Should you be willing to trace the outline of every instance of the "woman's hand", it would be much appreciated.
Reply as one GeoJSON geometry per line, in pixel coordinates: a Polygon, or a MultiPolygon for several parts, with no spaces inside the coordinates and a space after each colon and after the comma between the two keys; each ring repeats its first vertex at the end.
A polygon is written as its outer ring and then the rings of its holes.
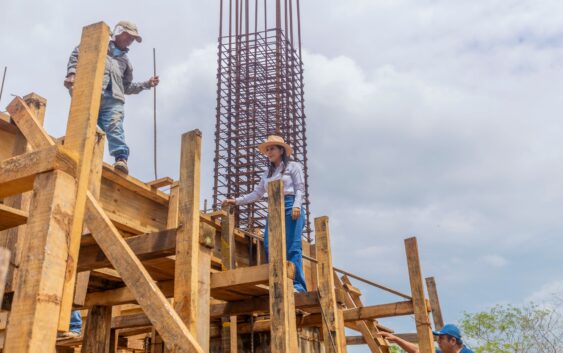
{"type": "Polygon", "coordinates": [[[301,212],[301,209],[299,208],[293,208],[292,211],[292,218],[293,220],[297,220],[300,216],[301,212]]]}
{"type": "Polygon", "coordinates": [[[230,206],[235,206],[236,204],[236,203],[235,199],[226,199],[224,200],[223,200],[221,204],[222,204],[222,207],[232,205],[230,206]]]}

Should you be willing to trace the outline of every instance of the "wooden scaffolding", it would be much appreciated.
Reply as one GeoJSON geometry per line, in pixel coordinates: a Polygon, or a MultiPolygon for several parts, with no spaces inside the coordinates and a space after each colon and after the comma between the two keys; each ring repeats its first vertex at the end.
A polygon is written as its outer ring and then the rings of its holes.
{"type": "Polygon", "coordinates": [[[312,352],[343,353],[349,344],[367,344],[371,352],[388,353],[390,344],[376,334],[380,331],[392,331],[378,323],[377,318],[414,314],[417,333],[403,336],[419,343],[422,353],[434,352],[429,313],[433,313],[435,327],[443,326],[435,283],[432,278],[427,279],[429,300],[425,297],[416,238],[405,239],[411,294],[407,295],[372,282],[375,286],[402,297],[402,301],[375,305],[363,305],[360,290],[351,283],[352,274],[333,268],[330,241],[329,218],[320,216],[314,220],[316,244],[304,242],[305,270],[309,293],[293,293],[293,265],[286,260],[283,186],[281,180],[268,184],[269,235],[269,261],[265,260],[262,236],[235,229],[232,208],[210,213],[200,211],[200,162],[202,133],[195,129],[182,135],[179,181],[165,178],[146,183],[118,172],[102,161],[105,136],[96,127],[109,34],[107,25],[98,22],[83,29],[79,59],[65,137],[55,139],[42,128],[47,100],[35,94],[14,98],[0,118],[0,244],[12,253],[0,252],[0,283],[7,283],[0,318],[0,347],[7,353],[25,353],[80,352],[312,352]],[[81,310],[86,318],[82,337],[57,341],[57,333],[68,330],[71,310],[81,310]],[[345,327],[360,332],[360,336],[345,336],[345,327]]]}

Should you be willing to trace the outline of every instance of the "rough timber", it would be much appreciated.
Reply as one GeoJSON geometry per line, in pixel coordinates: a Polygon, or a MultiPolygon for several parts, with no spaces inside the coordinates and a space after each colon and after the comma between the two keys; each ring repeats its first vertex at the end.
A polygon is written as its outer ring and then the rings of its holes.
{"type": "Polygon", "coordinates": [[[235,229],[231,209],[204,214],[199,208],[201,143],[203,135],[197,130],[182,134],[179,181],[164,179],[146,183],[119,173],[103,162],[104,134],[95,130],[103,63],[109,30],[103,22],[84,27],[75,88],[65,137],[55,139],[42,128],[47,100],[35,94],[14,98],[0,119],[0,245],[8,250],[0,249],[0,295],[5,293],[0,314],[0,348],[10,353],[71,352],[304,352],[345,352],[348,344],[366,344],[371,352],[389,353],[389,344],[376,333],[391,330],[378,323],[379,318],[415,314],[417,333],[403,334],[406,339],[418,341],[423,352],[434,352],[431,336],[430,301],[434,307],[434,323],[441,326],[442,318],[434,279],[427,279],[431,301],[426,299],[415,237],[405,241],[411,292],[410,296],[377,285],[402,297],[398,302],[364,305],[360,291],[346,274],[340,278],[332,263],[328,217],[315,218],[316,245],[304,241],[305,269],[309,292],[295,294],[292,287],[294,266],[286,260],[282,186],[281,181],[269,183],[270,260],[266,263],[261,236],[235,229]],[[73,308],[82,310],[85,324],[83,337],[57,341],[57,332],[68,328],[68,315],[73,308]],[[357,331],[361,335],[346,337],[344,327],[357,331]],[[158,189],[163,186],[171,186],[168,193],[158,189]]]}

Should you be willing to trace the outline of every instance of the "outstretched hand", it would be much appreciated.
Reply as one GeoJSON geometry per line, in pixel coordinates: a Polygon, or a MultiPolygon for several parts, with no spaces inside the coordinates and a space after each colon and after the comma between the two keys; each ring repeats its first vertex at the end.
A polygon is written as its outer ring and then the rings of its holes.
{"type": "Polygon", "coordinates": [[[152,77],[148,80],[148,82],[150,87],[156,87],[159,83],[159,76],[154,76],[152,77]]]}

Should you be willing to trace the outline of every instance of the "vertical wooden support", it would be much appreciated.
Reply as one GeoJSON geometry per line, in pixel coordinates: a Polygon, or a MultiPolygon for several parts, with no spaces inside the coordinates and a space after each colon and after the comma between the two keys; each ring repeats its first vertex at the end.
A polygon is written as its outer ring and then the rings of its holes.
{"type": "Polygon", "coordinates": [[[419,349],[421,353],[435,353],[434,341],[425,299],[419,255],[417,241],[415,237],[405,239],[405,245],[410,282],[415,319],[419,345],[419,349]]]}
{"type": "MultiPolygon", "coordinates": [[[[11,251],[10,268],[9,266],[6,283],[6,292],[13,292],[16,286],[17,274],[20,265],[22,254],[22,246],[26,232],[26,224],[21,226],[2,231],[0,231],[0,246],[5,247],[11,251]]],[[[46,100],[35,93],[27,94],[23,99],[29,107],[34,115],[38,124],[43,125],[46,107],[46,100]]],[[[32,192],[27,192],[22,194],[11,196],[4,199],[4,205],[28,212],[31,199],[32,192]]],[[[14,156],[30,151],[32,146],[29,146],[26,139],[22,136],[18,136],[17,141],[12,152],[14,156]]]]}
{"type": "Polygon", "coordinates": [[[315,218],[315,228],[317,264],[317,273],[318,277],[317,282],[320,299],[320,305],[322,309],[322,330],[325,349],[326,353],[336,353],[345,352],[345,343],[341,342],[341,333],[344,329],[337,315],[337,304],[334,289],[335,287],[333,273],[328,216],[315,218]],[[341,350],[344,344],[344,351],[341,350]]]}
{"type": "Polygon", "coordinates": [[[84,338],[81,353],[104,353],[108,352],[110,348],[112,307],[108,306],[99,306],[95,305],[89,310],[84,334],[84,338]]]}
{"type": "Polygon", "coordinates": [[[436,283],[434,277],[429,277],[425,279],[427,287],[430,303],[432,314],[435,330],[439,331],[444,325],[443,317],[442,315],[439,298],[437,290],[436,283]]]}
{"type": "Polygon", "coordinates": [[[201,223],[200,226],[200,242],[199,257],[197,298],[198,302],[197,307],[198,311],[197,316],[198,320],[197,325],[197,338],[200,345],[205,352],[209,351],[210,343],[210,323],[211,319],[210,312],[211,264],[211,258],[215,243],[215,237],[216,231],[214,227],[210,225],[201,223]]]}
{"type": "Polygon", "coordinates": [[[288,273],[286,257],[285,222],[283,183],[280,179],[268,183],[268,217],[269,247],[269,286],[271,326],[271,353],[278,353],[295,352],[297,347],[297,339],[296,334],[292,334],[291,329],[294,325],[291,320],[295,321],[295,307],[291,305],[292,301],[289,296],[294,296],[291,281],[288,277],[288,273]]]}
{"type": "Polygon", "coordinates": [[[173,185],[170,190],[169,204],[168,208],[167,221],[167,229],[174,229],[178,227],[178,207],[179,185],[173,185]]]}
{"type": "MultiPolygon", "coordinates": [[[[90,193],[98,200],[100,195],[103,164],[103,158],[105,142],[105,135],[101,130],[96,132],[96,141],[94,147],[90,173],[89,188],[90,193]]],[[[78,272],[75,287],[75,291],[73,305],[82,306],[85,300],[90,277],[90,271],[78,272]]],[[[90,233],[85,226],[84,228],[84,233],[90,233]]]]}
{"type": "MultiPolygon", "coordinates": [[[[235,269],[235,251],[234,230],[235,226],[234,207],[227,207],[225,210],[227,215],[221,218],[221,244],[220,248],[221,252],[222,268],[223,271],[235,269]]],[[[223,353],[236,353],[237,347],[237,316],[228,316],[222,317],[221,340],[223,353]]]]}
{"type": "Polygon", "coordinates": [[[22,259],[9,322],[7,329],[6,343],[4,347],[5,352],[52,353],[56,338],[57,320],[53,320],[53,313],[59,313],[65,272],[67,265],[68,250],[67,243],[75,201],[76,184],[73,177],[60,171],[54,171],[36,175],[27,228],[27,235],[24,239],[22,259]]]}
{"type": "Polygon", "coordinates": [[[174,302],[175,309],[190,331],[199,341],[198,324],[198,300],[199,254],[199,223],[200,213],[199,209],[200,197],[200,161],[202,136],[198,129],[182,134],[180,170],[178,205],[179,211],[178,215],[179,223],[176,240],[176,258],[175,269],[174,302]]]}
{"type": "Polygon", "coordinates": [[[78,160],[76,179],[77,183],[75,208],[73,214],[68,245],[67,270],[65,274],[64,287],[59,320],[59,330],[68,330],[74,295],[76,272],[80,243],[83,227],[84,213],[94,147],[96,140],[96,127],[102,91],[102,84],[110,32],[108,27],[105,23],[101,22],[84,27],[82,34],[76,74],[65,138],[64,145],[68,150],[74,153],[78,160]]]}

